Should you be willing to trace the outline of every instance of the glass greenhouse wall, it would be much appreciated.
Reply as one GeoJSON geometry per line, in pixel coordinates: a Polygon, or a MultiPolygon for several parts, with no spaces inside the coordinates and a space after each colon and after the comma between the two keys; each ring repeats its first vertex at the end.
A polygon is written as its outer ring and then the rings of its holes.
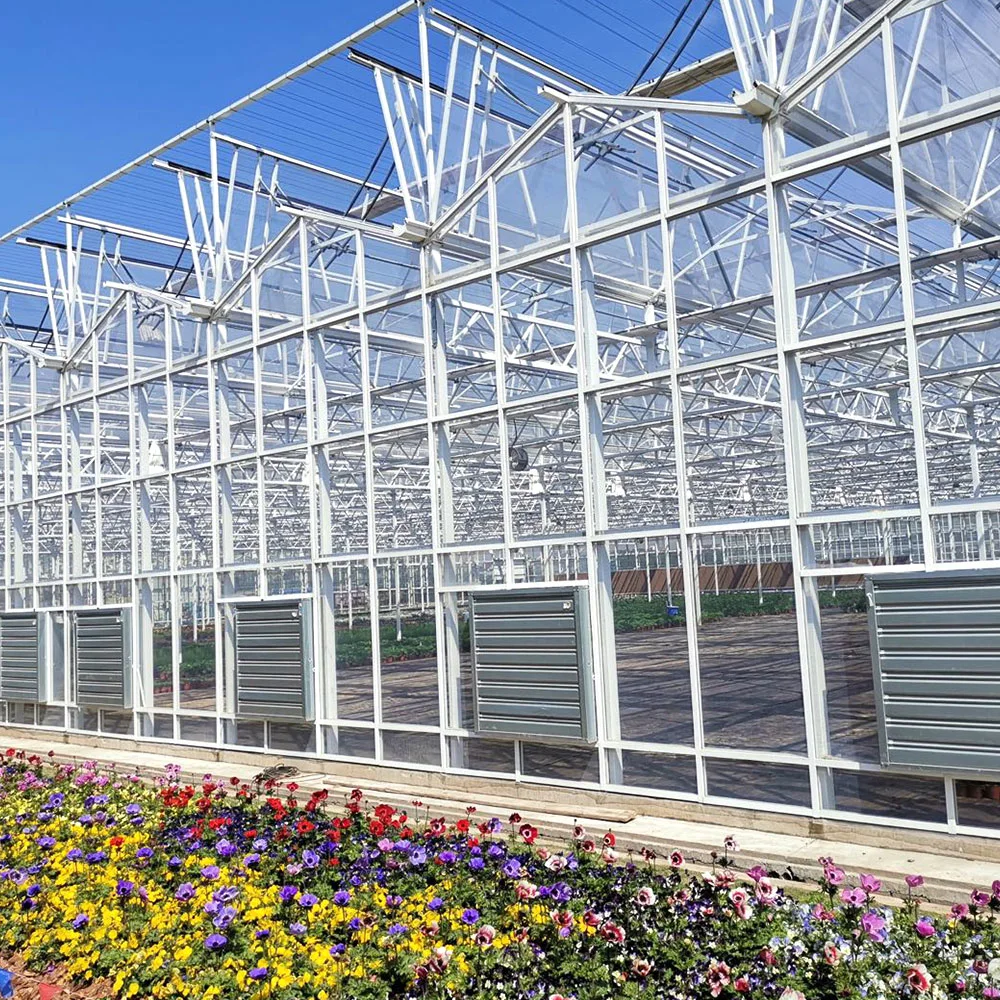
{"type": "Polygon", "coordinates": [[[8,725],[359,759],[924,828],[1000,835],[1000,775],[890,773],[881,766],[864,578],[924,570],[1000,575],[1000,143],[1000,13],[978,0],[722,0],[733,47],[621,96],[607,94],[444,13],[409,4],[7,236],[0,246],[3,515],[1,600],[6,615],[37,612],[44,700],[0,702],[8,725]],[[480,734],[474,713],[470,595],[567,588],[583,595],[593,676],[595,739],[561,741],[480,734]],[[293,607],[299,712],[244,711],[239,614],[293,607]],[[81,698],[81,650],[121,643],[122,697],[81,698]],[[372,168],[350,172],[339,159],[347,145],[372,168]],[[79,622],[106,629],[93,647],[79,622]]]}

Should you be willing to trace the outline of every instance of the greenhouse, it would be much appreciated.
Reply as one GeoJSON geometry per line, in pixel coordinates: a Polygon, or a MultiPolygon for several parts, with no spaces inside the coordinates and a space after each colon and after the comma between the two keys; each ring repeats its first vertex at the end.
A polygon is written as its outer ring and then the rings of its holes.
{"type": "Polygon", "coordinates": [[[727,46],[613,94],[532,52],[441,10],[410,2],[8,234],[0,242],[0,379],[3,449],[0,615],[0,721],[9,740],[21,727],[370,763],[922,830],[1000,837],[1000,11],[981,0],[721,0],[727,46]]]}

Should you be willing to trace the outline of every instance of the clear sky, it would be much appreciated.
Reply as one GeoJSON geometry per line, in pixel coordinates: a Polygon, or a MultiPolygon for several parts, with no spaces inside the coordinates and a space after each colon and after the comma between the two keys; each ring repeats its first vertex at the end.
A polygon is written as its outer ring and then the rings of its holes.
{"type": "MultiPolygon", "coordinates": [[[[238,3],[157,2],[126,0],[49,0],[43,5],[25,0],[8,0],[0,8],[0,232],[4,232],[276,76],[392,8],[394,0],[242,0],[238,3]]],[[[548,0],[438,0],[441,7],[551,59],[600,84],[620,90],[627,87],[678,14],[687,5],[686,15],[663,56],[669,60],[704,4],[699,0],[548,0]]],[[[718,0],[678,64],[727,46],[718,0]]],[[[663,59],[648,74],[657,75],[663,59]]]]}

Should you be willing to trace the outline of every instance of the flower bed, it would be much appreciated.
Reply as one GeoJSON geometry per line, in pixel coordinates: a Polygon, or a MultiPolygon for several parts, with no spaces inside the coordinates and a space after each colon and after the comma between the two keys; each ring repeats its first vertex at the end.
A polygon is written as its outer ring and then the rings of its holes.
{"type": "Polygon", "coordinates": [[[826,882],[813,899],[790,898],[760,868],[736,875],[730,864],[730,846],[711,872],[688,874],[679,855],[617,857],[614,836],[578,831],[573,843],[551,852],[534,843],[539,832],[518,817],[480,819],[474,810],[454,825],[427,815],[418,802],[410,816],[366,802],[358,790],[335,809],[322,791],[306,796],[293,785],[256,789],[233,779],[183,785],[174,767],[155,786],[90,765],[58,765],[9,751],[0,769],[0,955],[67,983],[107,982],[112,995],[150,997],[399,998],[410,997],[518,1000],[759,997],[822,1000],[843,997],[1000,997],[1000,880],[954,908],[950,917],[922,915],[913,899],[896,911],[876,904],[877,878],[850,879],[828,860],[826,882]]]}

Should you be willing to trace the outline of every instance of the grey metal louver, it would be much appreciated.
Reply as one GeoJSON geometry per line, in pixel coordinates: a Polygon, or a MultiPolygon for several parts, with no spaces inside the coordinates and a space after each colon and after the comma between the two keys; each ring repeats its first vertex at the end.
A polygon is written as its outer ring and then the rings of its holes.
{"type": "Polygon", "coordinates": [[[470,639],[472,652],[474,724],[477,732],[593,742],[596,737],[593,679],[587,623],[586,590],[574,587],[562,589],[518,590],[470,595],[470,639]]]}
{"type": "Polygon", "coordinates": [[[923,573],[867,579],[867,589],[881,757],[884,765],[948,773],[966,771],[1000,773],[1000,576],[980,572],[973,575],[961,573],[923,573]]]}
{"type": "Polygon", "coordinates": [[[114,709],[131,709],[132,692],[131,677],[131,615],[128,608],[108,608],[74,612],[73,639],[76,676],[76,702],[80,706],[114,709]]]}
{"type": "Polygon", "coordinates": [[[235,633],[236,715],[245,718],[309,720],[312,716],[311,681],[310,675],[309,602],[295,600],[242,603],[233,606],[235,633]]]}
{"type": "Polygon", "coordinates": [[[0,701],[37,703],[47,701],[43,676],[44,671],[43,638],[44,630],[38,614],[31,612],[13,612],[0,615],[0,701]]]}

